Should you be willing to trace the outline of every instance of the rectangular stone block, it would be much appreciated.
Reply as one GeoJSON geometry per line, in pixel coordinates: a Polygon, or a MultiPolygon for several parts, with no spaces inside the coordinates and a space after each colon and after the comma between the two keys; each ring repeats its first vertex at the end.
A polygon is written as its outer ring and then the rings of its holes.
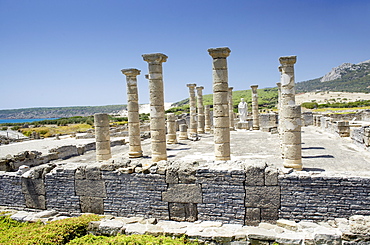
{"type": "Polygon", "coordinates": [[[45,195],[34,195],[26,194],[24,195],[25,199],[26,207],[29,208],[42,209],[46,209],[45,195]]]}
{"type": "Polygon", "coordinates": [[[105,184],[103,180],[80,180],[76,179],[75,181],[75,185],[76,195],[80,196],[99,197],[106,197],[106,193],[105,184]]]}
{"type": "Polygon", "coordinates": [[[276,168],[270,167],[266,167],[265,170],[265,185],[269,186],[278,185],[278,170],[276,168]]]}
{"type": "Polygon", "coordinates": [[[44,179],[36,179],[22,178],[22,193],[30,195],[45,195],[45,186],[43,180],[44,179]]]}
{"type": "Polygon", "coordinates": [[[197,204],[189,203],[169,203],[169,210],[170,218],[171,220],[180,221],[184,221],[193,222],[197,220],[198,213],[197,210],[197,204]]]}
{"type": "Polygon", "coordinates": [[[279,218],[278,208],[262,208],[261,211],[261,220],[262,222],[275,223],[279,218]]]}
{"type": "Polygon", "coordinates": [[[261,219],[261,212],[259,208],[246,208],[245,221],[245,225],[249,225],[256,226],[260,223],[261,219]]]}
{"type": "Polygon", "coordinates": [[[166,202],[179,203],[202,203],[202,195],[201,188],[199,185],[195,184],[175,184],[167,189],[167,191],[162,193],[162,200],[166,202]]]}
{"type": "Polygon", "coordinates": [[[88,213],[103,214],[104,212],[103,198],[97,197],[80,196],[80,200],[81,210],[83,213],[88,213]]]}
{"type": "Polygon", "coordinates": [[[280,186],[262,186],[250,187],[246,186],[245,189],[246,193],[245,202],[245,207],[271,208],[279,208],[280,206],[280,186]]]}
{"type": "Polygon", "coordinates": [[[264,185],[265,177],[265,170],[266,164],[263,162],[257,162],[252,165],[247,166],[246,171],[246,178],[245,185],[250,186],[260,186],[264,185]]]}

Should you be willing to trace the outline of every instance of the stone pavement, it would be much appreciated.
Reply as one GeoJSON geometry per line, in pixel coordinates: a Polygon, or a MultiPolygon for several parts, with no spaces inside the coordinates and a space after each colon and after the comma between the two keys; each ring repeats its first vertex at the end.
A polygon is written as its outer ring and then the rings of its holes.
{"type": "MultiPolygon", "coordinates": [[[[334,135],[323,132],[317,127],[309,126],[302,128],[303,132],[302,137],[303,172],[326,172],[332,174],[336,173],[349,175],[370,176],[370,152],[366,151],[351,143],[350,138],[340,138],[334,135]]],[[[252,161],[264,161],[271,165],[278,167],[282,167],[283,162],[280,155],[280,149],[278,135],[260,131],[231,131],[231,160],[252,161]]],[[[181,159],[185,161],[196,161],[204,163],[214,161],[214,157],[213,136],[209,134],[202,134],[199,141],[183,140],[179,140],[179,144],[175,144],[167,145],[168,160],[181,159]]],[[[50,149],[60,145],[81,144],[94,141],[94,139],[86,139],[62,138],[61,140],[49,139],[28,141],[0,146],[0,158],[9,154],[13,155],[26,150],[35,150],[45,153],[50,149]]],[[[83,155],[64,160],[68,162],[85,162],[95,161],[95,151],[89,151],[83,155]]],[[[113,158],[128,158],[128,144],[124,145],[112,147],[112,152],[113,158]]],[[[143,153],[144,157],[138,160],[144,162],[150,162],[150,139],[147,139],[142,142],[143,153]]]]}

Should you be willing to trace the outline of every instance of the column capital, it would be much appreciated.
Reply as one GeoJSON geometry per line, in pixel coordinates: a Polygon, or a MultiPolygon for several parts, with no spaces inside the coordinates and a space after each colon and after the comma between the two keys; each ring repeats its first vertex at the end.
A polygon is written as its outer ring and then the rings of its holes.
{"type": "Polygon", "coordinates": [[[199,86],[195,88],[199,91],[200,89],[200,91],[204,89],[204,87],[203,86],[199,86]]]}
{"type": "Polygon", "coordinates": [[[276,84],[279,89],[281,86],[281,82],[277,82],[276,84]]]}
{"type": "Polygon", "coordinates": [[[167,61],[168,56],[164,55],[166,54],[158,53],[154,53],[150,54],[143,54],[142,56],[144,61],[145,61],[152,64],[160,64],[167,61]]]}
{"type": "Polygon", "coordinates": [[[295,64],[296,62],[296,56],[283,56],[285,57],[281,57],[280,56],[279,61],[283,66],[291,66],[295,64]]]}
{"type": "Polygon", "coordinates": [[[194,89],[196,86],[196,84],[187,84],[186,86],[192,89],[194,89]]]}
{"type": "Polygon", "coordinates": [[[233,90],[233,87],[228,87],[228,90],[231,91],[233,90]]]}
{"type": "Polygon", "coordinates": [[[250,87],[253,89],[257,89],[258,87],[258,85],[251,85],[250,87]]]}
{"type": "Polygon", "coordinates": [[[141,70],[134,68],[129,68],[127,69],[123,69],[121,70],[122,74],[126,75],[127,76],[135,76],[133,77],[140,75],[141,70]]]}
{"type": "Polygon", "coordinates": [[[278,71],[281,72],[282,72],[282,65],[278,66],[278,71]]]}
{"type": "Polygon", "coordinates": [[[228,47],[221,47],[219,48],[209,48],[208,50],[210,57],[211,55],[213,59],[221,58],[225,58],[228,57],[231,51],[228,47]]]}

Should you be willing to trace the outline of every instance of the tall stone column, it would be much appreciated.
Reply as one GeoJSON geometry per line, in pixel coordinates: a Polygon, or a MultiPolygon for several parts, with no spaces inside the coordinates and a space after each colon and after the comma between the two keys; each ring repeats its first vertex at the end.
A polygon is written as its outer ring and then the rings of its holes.
{"type": "Polygon", "coordinates": [[[189,89],[189,98],[190,116],[190,124],[188,130],[190,136],[197,133],[197,129],[196,112],[196,99],[195,90],[196,84],[187,84],[187,86],[189,89]]]}
{"type": "Polygon", "coordinates": [[[175,144],[177,143],[176,126],[176,117],[174,113],[168,113],[167,116],[167,143],[170,144],[175,144]]]}
{"type": "Polygon", "coordinates": [[[252,93],[252,111],[253,123],[253,127],[252,125],[253,130],[259,130],[259,118],[258,101],[258,95],[257,91],[258,85],[251,85],[252,93]]]}
{"type": "Polygon", "coordinates": [[[282,65],[278,68],[281,72],[281,103],[280,105],[283,110],[285,105],[295,105],[295,86],[294,69],[294,65],[296,62],[296,56],[288,56],[286,57],[280,57],[279,60],[281,64],[282,65]]]}
{"type": "Polygon", "coordinates": [[[109,119],[108,114],[95,114],[94,117],[95,136],[96,142],[96,160],[98,161],[102,161],[107,160],[111,158],[110,135],[109,130],[109,119]]]}
{"type": "Polygon", "coordinates": [[[210,109],[210,105],[205,105],[205,133],[210,133],[211,131],[211,120],[210,109]]]}
{"type": "Polygon", "coordinates": [[[197,93],[197,102],[198,120],[198,126],[197,130],[198,134],[203,134],[205,129],[204,130],[205,124],[205,118],[203,102],[203,97],[202,90],[205,88],[202,86],[198,86],[200,87],[196,87],[197,93]]]}
{"type": "Polygon", "coordinates": [[[228,47],[224,47],[222,48],[214,48],[208,49],[209,54],[213,59],[213,110],[214,132],[215,154],[215,160],[222,161],[230,160],[230,136],[228,98],[228,81],[227,58],[231,51],[228,47]]]}
{"type": "Polygon", "coordinates": [[[284,161],[283,165],[287,168],[292,168],[298,171],[302,170],[302,165],[301,142],[302,144],[301,137],[301,107],[297,105],[284,105],[285,109],[282,113],[282,125],[283,129],[282,142],[284,161]]]}
{"type": "MultiPolygon", "coordinates": [[[[281,112],[280,114],[281,108],[281,83],[279,82],[277,83],[276,83],[278,90],[278,101],[277,105],[278,113],[278,128],[279,138],[281,133],[281,131],[280,133],[281,129],[281,125],[280,127],[281,119],[281,112]]],[[[280,68],[279,69],[280,71],[280,68]]]]}
{"type": "Polygon", "coordinates": [[[148,77],[149,81],[150,103],[150,113],[151,121],[150,119],[151,140],[152,162],[157,162],[163,160],[167,160],[166,142],[165,125],[164,95],[164,91],[162,69],[162,63],[167,61],[167,56],[158,52],[153,54],[146,54],[142,55],[144,61],[148,62],[149,69],[149,73],[148,77]]]}
{"type": "Polygon", "coordinates": [[[228,98],[229,114],[229,119],[230,123],[229,124],[230,130],[235,130],[234,125],[234,115],[233,104],[233,100],[232,93],[233,87],[229,87],[228,90],[228,98]]]}
{"type": "Polygon", "coordinates": [[[134,158],[141,157],[142,155],[141,139],[140,134],[139,106],[138,101],[137,78],[141,71],[137,69],[124,69],[120,71],[126,76],[127,88],[127,94],[128,102],[127,106],[128,112],[128,120],[129,142],[129,157],[134,158]]]}

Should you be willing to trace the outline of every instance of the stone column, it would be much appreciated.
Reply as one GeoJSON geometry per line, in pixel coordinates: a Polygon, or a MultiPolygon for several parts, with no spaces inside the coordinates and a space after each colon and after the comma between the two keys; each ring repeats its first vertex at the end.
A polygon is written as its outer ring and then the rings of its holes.
{"type": "Polygon", "coordinates": [[[151,140],[152,162],[157,162],[163,160],[167,160],[166,142],[165,125],[164,95],[164,91],[162,69],[162,63],[167,61],[167,56],[158,52],[153,54],[146,54],[142,55],[144,61],[148,62],[149,69],[149,73],[148,77],[149,81],[150,103],[150,113],[151,121],[150,119],[151,140]]]}
{"type": "Polygon", "coordinates": [[[197,130],[198,134],[203,134],[205,129],[204,130],[205,124],[205,118],[203,102],[203,97],[202,90],[205,88],[202,86],[198,86],[200,87],[196,87],[197,93],[197,101],[198,119],[198,126],[197,130]]]}
{"type": "Polygon", "coordinates": [[[259,130],[259,118],[258,101],[258,96],[257,91],[258,85],[251,85],[252,93],[252,108],[253,126],[253,130],[259,130]]]}
{"type": "Polygon", "coordinates": [[[176,128],[176,117],[174,113],[168,113],[167,116],[167,144],[175,144],[177,143],[176,128]]]}
{"type": "Polygon", "coordinates": [[[196,112],[196,101],[195,90],[196,84],[187,84],[187,86],[189,89],[189,98],[190,116],[190,124],[188,130],[190,136],[192,135],[190,134],[195,134],[197,133],[197,129],[196,112]]]}
{"type": "Polygon", "coordinates": [[[124,69],[120,71],[126,76],[127,86],[127,94],[128,102],[127,106],[128,112],[128,122],[129,144],[129,154],[128,152],[130,158],[136,158],[142,156],[142,152],[140,132],[139,108],[138,100],[137,79],[138,74],[139,76],[141,71],[137,69],[124,69]]]}
{"type": "Polygon", "coordinates": [[[229,114],[229,126],[231,131],[234,131],[235,130],[234,125],[234,115],[233,104],[233,100],[232,93],[233,87],[229,87],[228,90],[228,98],[229,114]]]}
{"type": "Polygon", "coordinates": [[[297,105],[286,105],[284,110],[282,114],[282,122],[283,132],[282,139],[284,160],[283,166],[287,168],[292,168],[298,171],[302,170],[301,139],[301,107],[297,105]]]}
{"type": "Polygon", "coordinates": [[[182,140],[187,140],[188,138],[187,132],[188,128],[187,124],[180,124],[179,127],[179,139],[182,140]]]}
{"type": "Polygon", "coordinates": [[[280,103],[281,105],[281,83],[279,82],[277,83],[276,83],[278,90],[278,100],[277,107],[278,111],[279,111],[281,107],[280,103]]]}
{"type": "Polygon", "coordinates": [[[210,105],[205,105],[205,133],[210,133],[211,131],[211,122],[210,109],[210,105]]]}
{"type": "Polygon", "coordinates": [[[230,160],[230,136],[229,119],[228,96],[228,81],[227,58],[231,51],[228,47],[221,48],[214,48],[208,49],[209,54],[213,57],[213,110],[214,132],[215,154],[215,161],[223,161],[230,160]]]}
{"type": "Polygon", "coordinates": [[[282,110],[285,105],[295,105],[295,86],[294,69],[294,65],[296,62],[296,56],[288,56],[286,57],[280,57],[279,60],[281,64],[282,65],[278,68],[281,72],[281,108],[282,110]]]}
{"type": "Polygon", "coordinates": [[[98,161],[102,161],[107,160],[111,158],[110,135],[109,130],[109,119],[108,114],[95,114],[94,117],[95,134],[96,144],[96,160],[98,161]]]}

